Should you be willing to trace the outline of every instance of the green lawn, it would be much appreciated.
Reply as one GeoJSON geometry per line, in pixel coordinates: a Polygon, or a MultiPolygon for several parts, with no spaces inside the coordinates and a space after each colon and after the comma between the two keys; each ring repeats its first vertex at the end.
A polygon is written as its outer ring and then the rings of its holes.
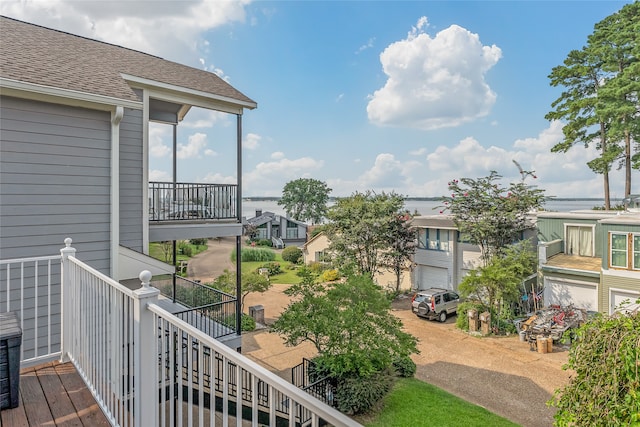
{"type": "Polygon", "coordinates": [[[391,393],[385,397],[378,412],[355,418],[359,422],[367,427],[395,427],[418,426],[450,426],[455,427],[463,425],[467,427],[502,426],[517,426],[517,425],[476,405],[472,404],[429,384],[413,378],[404,378],[397,381],[391,393]]]}
{"type": "MultiPolygon", "coordinates": [[[[300,278],[296,273],[297,270],[291,268],[291,263],[282,260],[281,254],[276,252],[276,257],[274,262],[280,263],[281,267],[282,273],[277,275],[271,276],[269,278],[271,283],[284,284],[294,284],[300,282],[300,278]]],[[[244,272],[256,270],[266,263],[264,262],[242,262],[242,271],[244,272]]]]}
{"type": "MultiPolygon", "coordinates": [[[[169,242],[165,247],[165,244],[158,242],[153,242],[149,244],[149,255],[154,258],[164,262],[171,262],[172,252],[172,244],[169,242]]],[[[182,244],[191,247],[191,257],[182,254],[177,247],[177,257],[178,261],[188,260],[192,257],[206,250],[207,250],[207,245],[193,245],[189,243],[184,243],[182,244]]]]}

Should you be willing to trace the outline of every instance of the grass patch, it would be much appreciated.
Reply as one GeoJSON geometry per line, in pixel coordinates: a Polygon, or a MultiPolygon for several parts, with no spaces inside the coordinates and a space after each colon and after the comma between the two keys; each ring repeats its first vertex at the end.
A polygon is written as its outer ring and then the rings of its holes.
{"type": "MultiPolygon", "coordinates": [[[[300,282],[301,278],[296,274],[297,270],[291,268],[291,263],[283,260],[280,253],[276,253],[274,262],[278,262],[281,266],[282,273],[277,275],[269,276],[271,283],[284,284],[296,284],[300,282]]],[[[254,271],[263,266],[267,262],[242,262],[242,272],[254,271]]]]}
{"type": "Polygon", "coordinates": [[[414,378],[398,379],[392,390],[383,400],[378,409],[364,416],[354,417],[360,423],[368,427],[399,427],[425,425],[444,426],[456,427],[462,425],[466,427],[480,426],[518,426],[508,420],[490,412],[482,407],[470,403],[434,386],[414,378]]]}
{"type": "MultiPolygon", "coordinates": [[[[176,242],[177,260],[180,261],[187,260],[200,253],[207,250],[207,245],[194,245],[187,242],[176,242]],[[180,246],[186,246],[191,248],[191,256],[188,256],[181,253],[180,246]]],[[[166,245],[160,242],[153,242],[149,244],[149,255],[154,258],[163,262],[171,263],[172,253],[172,243],[170,242],[166,244],[166,245]],[[168,255],[168,262],[166,259],[168,255]]]]}

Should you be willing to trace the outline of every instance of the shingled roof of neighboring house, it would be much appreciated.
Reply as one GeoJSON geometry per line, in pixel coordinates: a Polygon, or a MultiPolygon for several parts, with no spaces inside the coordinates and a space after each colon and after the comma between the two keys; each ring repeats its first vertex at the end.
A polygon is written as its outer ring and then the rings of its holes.
{"type": "Polygon", "coordinates": [[[204,93],[222,100],[239,104],[246,108],[256,108],[256,103],[213,73],[190,67],[138,51],[1,16],[0,17],[0,78],[105,96],[131,101],[141,101],[122,76],[123,74],[204,93]]]}

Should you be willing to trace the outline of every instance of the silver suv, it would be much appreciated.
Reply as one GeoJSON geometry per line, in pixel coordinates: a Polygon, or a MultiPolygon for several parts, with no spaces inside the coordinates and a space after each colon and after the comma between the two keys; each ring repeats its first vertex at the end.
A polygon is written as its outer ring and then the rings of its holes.
{"type": "Polygon", "coordinates": [[[445,322],[448,314],[456,313],[460,298],[458,294],[449,290],[441,288],[431,288],[426,290],[422,290],[415,294],[412,300],[412,310],[417,316],[429,319],[437,319],[441,322],[445,322]]]}

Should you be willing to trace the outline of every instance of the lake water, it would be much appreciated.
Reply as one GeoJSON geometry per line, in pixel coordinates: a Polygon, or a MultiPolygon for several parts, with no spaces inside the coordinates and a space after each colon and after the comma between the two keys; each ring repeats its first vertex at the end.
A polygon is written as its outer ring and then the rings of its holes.
{"type": "MultiPolygon", "coordinates": [[[[599,199],[564,199],[562,200],[549,200],[544,204],[544,208],[549,211],[555,211],[564,212],[576,210],[589,210],[596,206],[604,206],[604,201],[599,199]]],[[[285,217],[284,209],[278,204],[276,200],[253,200],[243,199],[242,215],[248,218],[254,217],[258,209],[264,212],[271,212],[285,217]]],[[[440,213],[437,207],[441,206],[441,202],[430,200],[416,200],[410,199],[405,202],[405,208],[412,213],[416,211],[423,215],[432,215],[440,213]]],[[[612,205],[620,202],[618,201],[612,201],[612,205]]]]}

